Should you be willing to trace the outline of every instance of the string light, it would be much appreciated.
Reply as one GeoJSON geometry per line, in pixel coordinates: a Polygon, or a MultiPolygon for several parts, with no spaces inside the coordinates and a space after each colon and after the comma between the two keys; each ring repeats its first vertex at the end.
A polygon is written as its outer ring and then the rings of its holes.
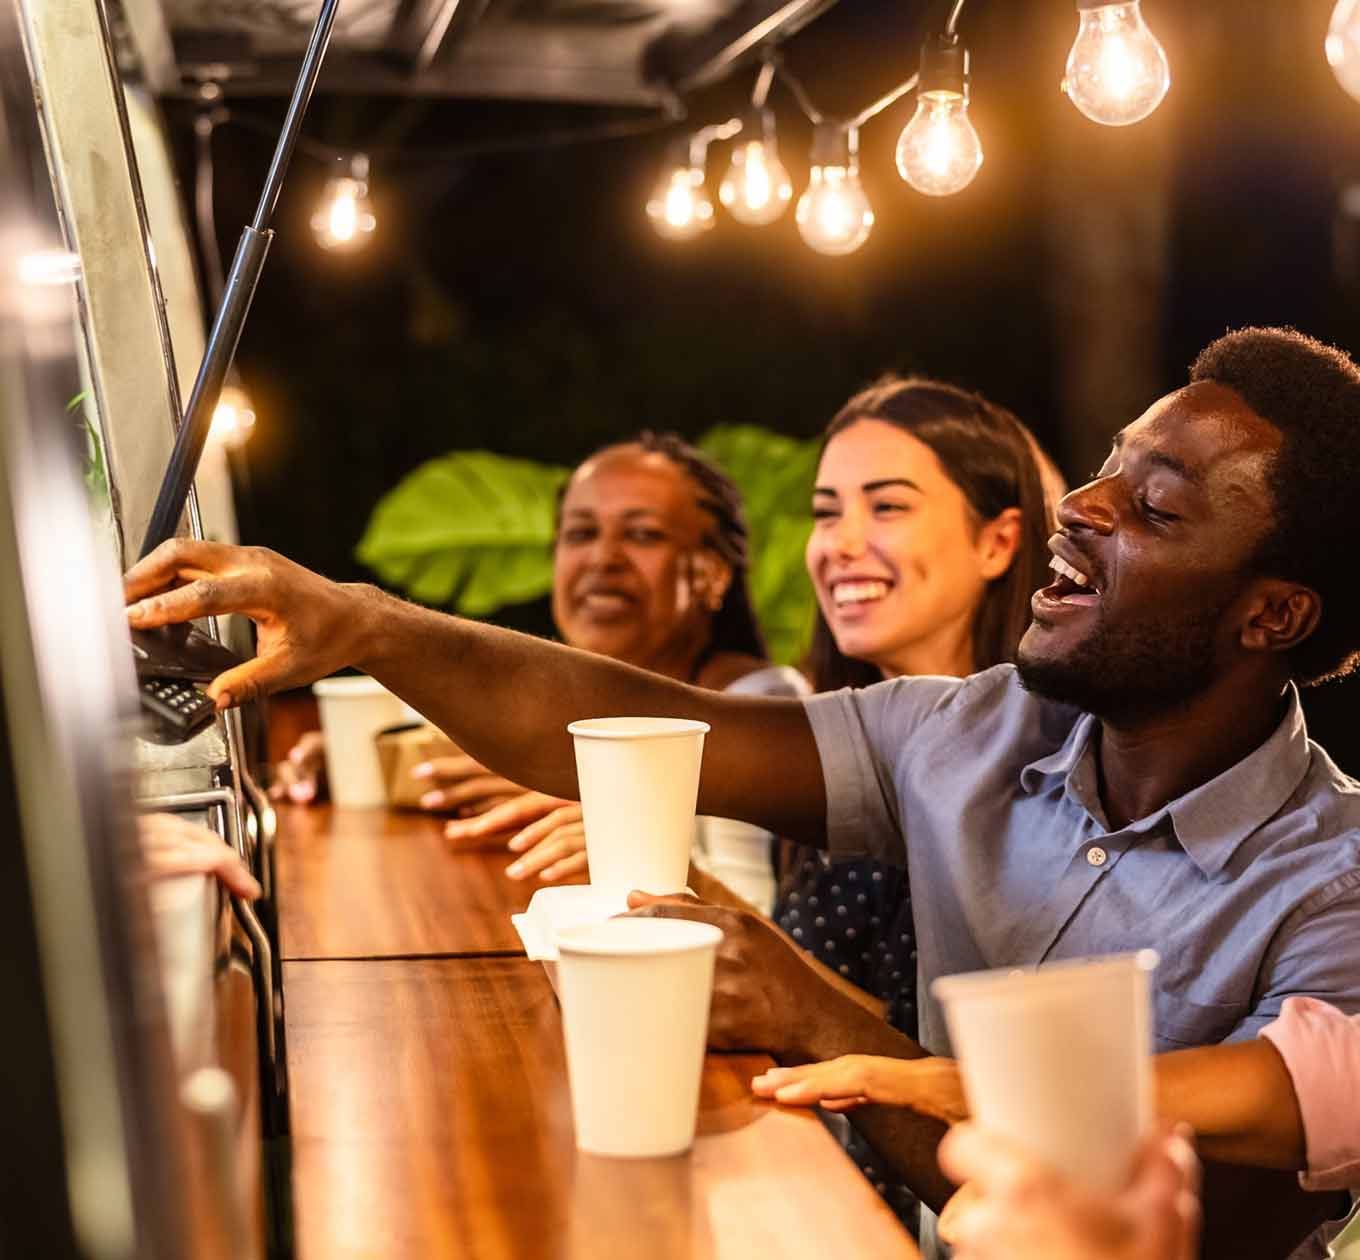
{"type": "Polygon", "coordinates": [[[1062,88],[1080,112],[1102,125],[1121,126],[1136,123],[1150,115],[1165,97],[1171,81],[1166,53],[1144,21],[1138,1],[1111,4],[1101,0],[1076,0],[1079,17],[1079,31],[1068,57],[1062,88]]]}
{"type": "Polygon", "coordinates": [[[969,56],[957,38],[943,35],[928,41],[922,50],[915,114],[900,136],[896,148],[896,165],[903,180],[925,195],[944,196],[957,193],[970,184],[981,166],[983,155],[979,139],[968,115],[969,85],[969,56]]]}
{"type": "Polygon", "coordinates": [[[320,245],[329,250],[350,251],[364,247],[376,226],[376,220],[368,201],[368,157],[363,154],[354,154],[346,161],[347,173],[328,180],[321,203],[311,220],[311,226],[320,245]]]}
{"type": "Polygon", "coordinates": [[[248,440],[255,426],[256,414],[249,395],[238,383],[224,385],[213,415],[209,436],[210,441],[229,447],[239,447],[248,440]]]}
{"type": "Polygon", "coordinates": [[[731,162],[719,187],[719,199],[734,219],[745,224],[761,226],[774,222],[785,212],[792,197],[792,185],[788,172],[779,158],[773,111],[767,108],[753,108],[742,121],[742,134],[733,148],[731,162]]]}
{"type": "Polygon", "coordinates": [[[798,202],[795,218],[802,239],[813,249],[826,255],[844,255],[857,250],[867,239],[874,223],[874,214],[859,180],[857,153],[859,133],[854,126],[826,121],[814,130],[809,185],[798,202]]]}
{"type": "Polygon", "coordinates": [[[1325,43],[1326,57],[1340,86],[1353,98],[1360,100],[1360,0],[1338,0],[1331,17],[1325,43]]]}
{"type": "Polygon", "coordinates": [[[704,152],[691,138],[687,137],[674,143],[662,174],[646,206],[646,211],[655,231],[664,238],[672,240],[691,239],[710,229],[714,220],[714,207],[705,187],[704,152]]]}

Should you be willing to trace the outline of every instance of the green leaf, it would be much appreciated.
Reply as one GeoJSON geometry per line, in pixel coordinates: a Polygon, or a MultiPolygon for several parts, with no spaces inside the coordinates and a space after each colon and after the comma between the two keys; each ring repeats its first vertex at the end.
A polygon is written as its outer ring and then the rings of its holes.
{"type": "Polygon", "coordinates": [[[564,468],[475,451],[449,454],[420,466],[378,502],[356,551],[356,558],[386,582],[422,602],[449,607],[468,616],[486,616],[504,605],[533,599],[551,590],[551,553],[558,495],[570,472],[564,468]]]}
{"type": "Polygon", "coordinates": [[[751,537],[751,595],[774,661],[794,665],[801,661],[809,645],[815,605],[812,587],[806,572],[804,554],[811,526],[810,505],[820,446],[819,441],[802,441],[750,425],[715,427],[701,438],[698,445],[730,475],[744,496],[751,537]]]}

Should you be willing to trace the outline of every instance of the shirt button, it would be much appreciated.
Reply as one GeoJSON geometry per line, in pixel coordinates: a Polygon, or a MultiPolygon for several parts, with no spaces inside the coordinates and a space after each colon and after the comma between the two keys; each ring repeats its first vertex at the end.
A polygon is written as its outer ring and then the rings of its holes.
{"type": "Polygon", "coordinates": [[[1107,860],[1108,855],[1106,850],[1099,846],[1093,845],[1086,851],[1086,858],[1089,864],[1094,867],[1099,867],[1104,865],[1107,860]]]}

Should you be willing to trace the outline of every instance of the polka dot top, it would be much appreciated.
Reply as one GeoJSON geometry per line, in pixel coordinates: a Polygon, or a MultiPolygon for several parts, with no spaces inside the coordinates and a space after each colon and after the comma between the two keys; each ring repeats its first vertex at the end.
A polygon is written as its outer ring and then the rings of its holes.
{"type": "Polygon", "coordinates": [[[870,860],[833,865],[823,852],[798,846],[792,853],[774,910],[774,920],[794,941],[824,964],[886,1003],[887,1022],[914,1040],[917,1036],[917,953],[908,883],[905,870],[870,860]]]}

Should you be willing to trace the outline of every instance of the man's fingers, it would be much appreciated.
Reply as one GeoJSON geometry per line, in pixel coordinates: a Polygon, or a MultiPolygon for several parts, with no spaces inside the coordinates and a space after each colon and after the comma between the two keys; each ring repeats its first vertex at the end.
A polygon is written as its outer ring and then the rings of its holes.
{"type": "Polygon", "coordinates": [[[211,573],[214,562],[220,561],[225,550],[222,544],[203,542],[191,539],[172,539],[162,544],[128,570],[123,579],[125,601],[131,602],[164,589],[189,571],[204,575],[211,573]]]}
{"type": "Polygon", "coordinates": [[[294,679],[284,662],[271,654],[252,659],[218,676],[205,689],[214,700],[219,711],[242,704],[297,683],[315,680],[310,678],[294,679]]]}
{"type": "MultiPolygon", "coordinates": [[[[667,894],[661,895],[648,893],[640,890],[635,890],[628,893],[627,903],[630,910],[640,910],[654,907],[701,906],[705,904],[690,894],[667,894]]],[[[692,917],[685,915],[676,915],[666,916],[658,913],[658,917],[692,917]]]]}
{"type": "Polygon", "coordinates": [[[730,912],[721,907],[711,906],[689,897],[650,898],[648,902],[638,907],[634,899],[640,896],[649,897],[649,895],[630,892],[628,899],[629,913],[637,917],[675,918],[710,923],[721,928],[729,921],[730,912]]]}
{"type": "Polygon", "coordinates": [[[941,1168],[956,1184],[976,1180],[984,1190],[1004,1191],[1018,1185],[1030,1175],[1025,1157],[1006,1140],[980,1131],[974,1123],[964,1122],[951,1128],[939,1145],[937,1157],[941,1168]]]}
{"type": "Polygon", "coordinates": [[[128,607],[126,611],[129,623],[138,628],[151,628],[185,622],[206,616],[238,610],[244,606],[242,582],[231,576],[221,577],[199,577],[181,586],[142,598],[128,607]]]}

